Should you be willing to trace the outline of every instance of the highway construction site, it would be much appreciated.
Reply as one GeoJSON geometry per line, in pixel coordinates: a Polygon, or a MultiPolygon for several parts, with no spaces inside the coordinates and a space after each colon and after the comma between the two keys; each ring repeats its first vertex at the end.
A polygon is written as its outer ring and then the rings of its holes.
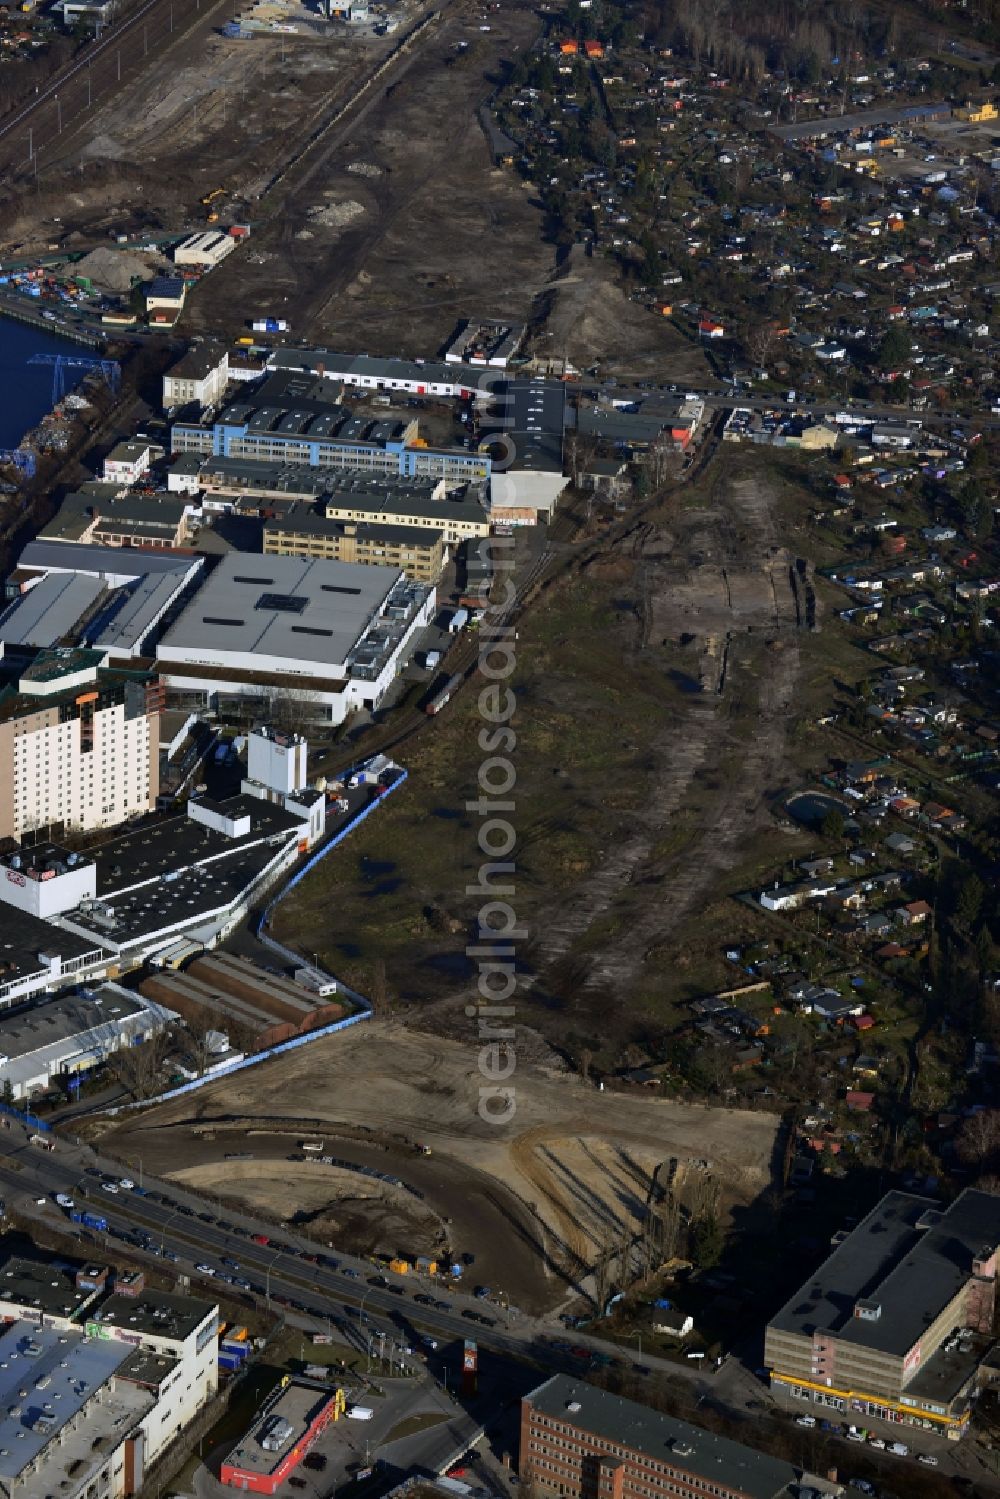
{"type": "Polygon", "coordinates": [[[768,1187],[778,1122],[774,1116],[666,1102],[640,1094],[602,1093],[570,1072],[540,1038],[524,1035],[516,1078],[517,1113],[509,1125],[499,1128],[479,1117],[479,1050],[474,1034],[448,1040],[412,1032],[390,1022],[373,1021],[262,1065],[120,1121],[98,1121],[103,1146],[128,1162],[141,1156],[145,1169],[289,1224],[347,1252],[475,1255],[475,1280],[490,1284],[528,1312],[566,1303],[607,1249],[640,1234],[655,1184],[693,1172],[712,1178],[724,1214],[748,1208],[768,1187]],[[314,1136],[322,1140],[326,1163],[304,1157],[301,1143],[314,1136]]]}

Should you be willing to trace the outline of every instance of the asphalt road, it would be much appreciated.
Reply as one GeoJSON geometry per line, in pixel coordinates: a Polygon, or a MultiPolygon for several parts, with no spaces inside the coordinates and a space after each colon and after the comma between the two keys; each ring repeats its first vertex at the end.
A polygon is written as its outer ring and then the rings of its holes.
{"type": "MultiPolygon", "coordinates": [[[[119,1180],[126,1168],[96,1156],[91,1149],[57,1141],[52,1152],[30,1144],[12,1128],[0,1174],[0,1187],[8,1205],[25,1216],[48,1222],[80,1239],[82,1255],[92,1254],[95,1244],[111,1255],[123,1232],[147,1231],[154,1249],[176,1255],[176,1268],[207,1293],[215,1281],[219,1293],[236,1300],[247,1293],[194,1269],[197,1264],[250,1281],[256,1303],[283,1305],[323,1324],[332,1322],[357,1345],[357,1325],[364,1315],[365,1329],[400,1337],[393,1315],[445,1342],[474,1337],[478,1343],[515,1355],[543,1353],[549,1366],[575,1372],[587,1367],[592,1352],[620,1358],[620,1350],[595,1338],[562,1334],[558,1324],[483,1302],[470,1293],[476,1280],[474,1266],[466,1272],[466,1290],[456,1290],[433,1281],[379,1272],[370,1262],[336,1252],[324,1256],[326,1264],[312,1264],[303,1257],[318,1253],[315,1243],[242,1214],[224,1213],[207,1199],[163,1181],[144,1179],[145,1192],[157,1192],[157,1198],[122,1189],[113,1195],[102,1190],[101,1179],[119,1180]],[[72,1222],[53,1200],[55,1192],[70,1194],[78,1208],[102,1215],[109,1224],[107,1235],[72,1222]],[[468,1311],[491,1318],[492,1327],[462,1315],[468,1311]],[[256,1233],[278,1241],[260,1246],[249,1236],[256,1233]],[[587,1358],[571,1356],[569,1345],[587,1351],[587,1358]],[[414,1301],[415,1294],[434,1299],[432,1307],[414,1301]],[[239,1270],[221,1264],[223,1257],[238,1262],[239,1270]],[[367,1283],[381,1274],[387,1286],[367,1283]],[[551,1338],[565,1347],[552,1347],[551,1338]]],[[[660,1372],[700,1377],[702,1371],[647,1357],[643,1364],[660,1372]]]]}
{"type": "MultiPolygon", "coordinates": [[[[318,1253],[316,1245],[283,1228],[277,1244],[255,1245],[250,1234],[278,1237],[273,1226],[221,1208],[168,1182],[145,1178],[142,1186],[155,1197],[123,1189],[112,1195],[102,1190],[101,1179],[119,1180],[123,1166],[97,1156],[91,1148],[57,1140],[51,1152],[30,1143],[14,1126],[0,1142],[6,1148],[0,1170],[0,1188],[8,1205],[26,1217],[46,1221],[79,1238],[81,1257],[92,1257],[96,1248],[111,1259],[123,1233],[148,1232],[154,1259],[163,1251],[198,1292],[210,1296],[214,1289],[231,1301],[248,1296],[258,1305],[283,1306],[292,1324],[333,1332],[337,1339],[362,1350],[381,1333],[398,1345],[430,1333],[440,1345],[428,1358],[432,1369],[458,1371],[458,1349],[472,1336],[485,1353],[530,1360],[546,1371],[584,1375],[597,1355],[630,1365],[640,1377],[663,1375],[690,1380],[699,1399],[726,1416],[737,1430],[774,1406],[767,1389],[749,1366],[732,1353],[717,1371],[700,1363],[680,1364],[646,1354],[634,1362],[618,1346],[579,1332],[566,1333],[556,1322],[483,1303],[468,1292],[423,1279],[378,1271],[367,1261],[336,1252],[322,1255],[322,1265],[305,1259],[318,1253]],[[52,1199],[55,1192],[69,1193],[77,1204],[108,1219],[108,1234],[74,1225],[52,1199]],[[236,1275],[252,1283],[251,1293],[218,1281],[218,1274],[236,1275]],[[462,1314],[470,1312],[490,1318],[489,1327],[462,1314]],[[196,1271],[197,1264],[208,1265],[217,1275],[196,1271]]],[[[974,1442],[953,1445],[915,1433],[907,1435],[913,1453],[934,1449],[939,1455],[940,1473],[993,1478],[974,1442]]],[[[811,1433],[803,1433],[802,1461],[808,1463],[811,1433]]],[[[849,1450],[835,1443],[836,1452],[849,1466],[849,1450]]],[[[129,1245],[129,1256],[142,1259],[144,1252],[129,1245]]],[[[467,1283],[476,1281],[474,1267],[465,1274],[467,1283]]],[[[894,1459],[895,1472],[905,1472],[894,1459]]]]}

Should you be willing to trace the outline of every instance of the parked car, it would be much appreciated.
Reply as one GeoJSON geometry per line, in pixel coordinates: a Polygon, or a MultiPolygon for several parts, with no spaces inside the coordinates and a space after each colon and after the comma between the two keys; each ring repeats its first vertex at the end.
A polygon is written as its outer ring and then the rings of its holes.
{"type": "Polygon", "coordinates": [[[817,1420],[815,1416],[804,1414],[800,1414],[796,1419],[796,1424],[801,1427],[808,1428],[814,1428],[817,1424],[817,1420]]]}
{"type": "Polygon", "coordinates": [[[917,1455],[917,1461],[926,1466],[936,1466],[940,1463],[937,1456],[927,1453],[921,1453],[917,1455]]]}

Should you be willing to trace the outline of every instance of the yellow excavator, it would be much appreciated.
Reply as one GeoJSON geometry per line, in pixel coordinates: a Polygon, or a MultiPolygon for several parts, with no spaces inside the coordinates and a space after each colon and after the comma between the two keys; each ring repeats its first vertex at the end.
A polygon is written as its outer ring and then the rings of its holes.
{"type": "Polygon", "coordinates": [[[211,206],[217,198],[224,196],[227,190],[224,186],[220,186],[209,193],[201,199],[202,206],[208,209],[207,218],[207,222],[212,223],[217,222],[219,218],[219,213],[211,206]]]}

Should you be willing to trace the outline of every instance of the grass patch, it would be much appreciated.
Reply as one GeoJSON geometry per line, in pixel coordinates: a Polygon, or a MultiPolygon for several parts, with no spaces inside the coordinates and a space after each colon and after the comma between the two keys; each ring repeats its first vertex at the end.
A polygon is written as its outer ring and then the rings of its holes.
{"type": "Polygon", "coordinates": [[[415,1414],[405,1419],[392,1428],[385,1440],[385,1445],[420,1433],[445,1422],[448,1418],[445,1413],[437,1412],[428,1412],[421,1414],[415,1414]]]}

